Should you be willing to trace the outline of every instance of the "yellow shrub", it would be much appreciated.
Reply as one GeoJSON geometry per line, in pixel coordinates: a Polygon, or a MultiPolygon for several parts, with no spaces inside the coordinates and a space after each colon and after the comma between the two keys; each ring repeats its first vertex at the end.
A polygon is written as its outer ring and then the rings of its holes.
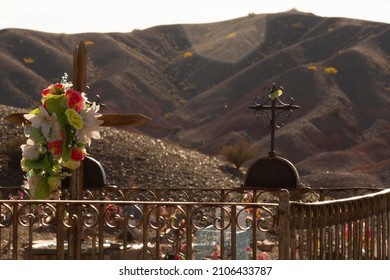
{"type": "Polygon", "coordinates": [[[86,41],[84,44],[87,46],[88,46],[95,44],[91,41],[86,41]]]}
{"type": "Polygon", "coordinates": [[[188,58],[192,56],[194,54],[192,52],[188,51],[184,53],[183,56],[184,58],[188,58]]]}
{"type": "Polygon", "coordinates": [[[236,32],[233,32],[227,35],[227,39],[231,39],[236,38],[236,32]]]}
{"type": "Polygon", "coordinates": [[[317,66],[313,65],[309,65],[311,66],[307,66],[307,69],[312,71],[316,71],[317,70],[317,66]]]}
{"type": "Polygon", "coordinates": [[[28,58],[23,58],[23,62],[26,64],[30,64],[34,62],[34,59],[30,57],[26,57],[28,58]]]}
{"type": "Polygon", "coordinates": [[[338,70],[336,68],[332,67],[326,67],[324,70],[326,74],[330,74],[334,75],[332,74],[337,74],[338,72],[338,70]]]}

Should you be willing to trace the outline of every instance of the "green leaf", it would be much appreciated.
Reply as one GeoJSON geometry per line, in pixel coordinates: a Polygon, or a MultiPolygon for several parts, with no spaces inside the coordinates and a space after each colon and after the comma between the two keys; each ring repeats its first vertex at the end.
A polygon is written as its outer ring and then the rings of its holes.
{"type": "Polygon", "coordinates": [[[56,95],[59,95],[63,93],[63,90],[59,88],[56,86],[53,87],[56,95]]]}
{"type": "Polygon", "coordinates": [[[34,160],[27,160],[27,158],[24,162],[24,165],[27,167],[31,169],[47,169],[49,168],[51,163],[50,162],[47,154],[46,153],[43,157],[38,160],[32,161],[34,160]]]}
{"type": "Polygon", "coordinates": [[[45,177],[43,177],[40,181],[37,187],[33,196],[34,199],[46,199],[49,197],[50,193],[50,188],[45,177]]]}
{"type": "Polygon", "coordinates": [[[39,108],[37,108],[29,112],[29,114],[33,114],[38,115],[40,111],[39,108]]]}
{"type": "Polygon", "coordinates": [[[54,95],[48,94],[47,96],[46,103],[46,107],[49,113],[51,114],[56,113],[59,124],[63,127],[65,126],[65,118],[64,113],[66,109],[67,108],[63,106],[64,95],[54,95]]]}
{"type": "Polygon", "coordinates": [[[45,143],[46,145],[46,140],[42,134],[41,134],[40,130],[34,127],[31,127],[30,138],[34,140],[34,142],[41,143],[45,143]]]}

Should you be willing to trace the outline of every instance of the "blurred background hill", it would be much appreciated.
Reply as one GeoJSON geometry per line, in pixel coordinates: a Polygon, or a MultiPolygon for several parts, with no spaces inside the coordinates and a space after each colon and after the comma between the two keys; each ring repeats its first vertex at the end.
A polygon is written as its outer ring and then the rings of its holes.
{"type": "MultiPolygon", "coordinates": [[[[275,14],[256,14],[221,22],[201,24],[167,25],[124,33],[53,34],[21,29],[0,29],[0,100],[2,117],[12,111],[32,109],[39,104],[41,90],[51,83],[59,82],[65,71],[71,76],[73,49],[81,39],[86,43],[88,54],[88,97],[93,101],[98,94],[107,106],[102,112],[141,113],[153,118],[149,125],[136,129],[118,130],[112,129],[104,130],[105,139],[93,143],[91,149],[104,164],[121,172],[110,171],[111,181],[122,184],[132,180],[139,184],[151,183],[159,168],[148,171],[148,158],[158,155],[165,184],[171,184],[167,174],[174,174],[172,180],[180,181],[180,170],[174,171],[163,165],[164,155],[183,154],[181,163],[188,162],[187,172],[198,175],[181,180],[187,184],[206,184],[207,180],[224,184],[242,182],[242,175],[236,173],[221,160],[221,148],[244,141],[260,150],[259,156],[266,156],[269,150],[269,130],[262,127],[263,123],[248,108],[257,96],[266,101],[268,93],[262,89],[275,83],[285,88],[281,100],[289,104],[291,96],[301,108],[285,119],[282,114],[278,119],[287,125],[276,132],[276,152],[296,165],[303,183],[310,186],[387,186],[390,181],[390,29],[389,24],[342,18],[326,18],[294,11],[275,14]],[[129,152],[107,155],[106,151],[110,145],[124,150],[129,152]],[[129,147],[140,145],[140,160],[129,147]],[[197,158],[192,163],[190,154],[197,158]],[[202,160],[209,162],[202,167],[202,160]]],[[[12,128],[1,119],[2,152],[0,185],[7,185],[10,169],[5,154],[5,142],[21,131],[20,127],[12,128]]]]}

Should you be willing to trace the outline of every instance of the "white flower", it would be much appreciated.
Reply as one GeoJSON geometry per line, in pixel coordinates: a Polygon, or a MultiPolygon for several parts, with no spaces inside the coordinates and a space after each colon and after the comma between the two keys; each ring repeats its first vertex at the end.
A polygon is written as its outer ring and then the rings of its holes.
{"type": "Polygon", "coordinates": [[[63,89],[65,93],[67,91],[65,90],[71,89],[73,86],[73,84],[69,82],[66,82],[61,85],[63,85],[63,89]]]}
{"type": "Polygon", "coordinates": [[[26,181],[24,185],[25,190],[26,189],[29,189],[33,197],[34,195],[37,187],[41,179],[41,176],[37,175],[33,175],[35,176],[28,176],[26,181]]]}
{"type": "Polygon", "coordinates": [[[41,106],[39,108],[39,114],[35,115],[36,114],[25,114],[24,116],[27,120],[31,122],[33,127],[37,128],[41,128],[42,133],[44,137],[48,140],[56,140],[60,139],[60,133],[61,129],[60,125],[57,120],[57,117],[55,112],[51,115],[48,113],[46,109],[41,106]]]}
{"type": "Polygon", "coordinates": [[[103,122],[103,121],[97,119],[102,115],[99,113],[97,113],[99,109],[99,105],[96,105],[94,102],[90,107],[86,109],[81,111],[80,114],[82,118],[84,123],[83,127],[79,130],[77,135],[79,139],[79,143],[91,145],[91,139],[100,139],[100,124],[104,123],[103,122]]]}
{"type": "Polygon", "coordinates": [[[42,150],[40,147],[40,145],[36,143],[31,139],[27,139],[26,144],[21,145],[22,155],[25,159],[30,160],[36,160],[40,157],[42,150]]]}

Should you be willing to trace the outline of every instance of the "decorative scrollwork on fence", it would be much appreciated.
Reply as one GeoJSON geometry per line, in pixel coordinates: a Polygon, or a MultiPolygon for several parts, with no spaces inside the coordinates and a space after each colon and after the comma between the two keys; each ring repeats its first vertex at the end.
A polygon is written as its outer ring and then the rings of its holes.
{"type": "Polygon", "coordinates": [[[237,227],[241,230],[246,231],[254,228],[252,227],[256,225],[256,229],[264,232],[268,232],[276,227],[276,209],[272,209],[264,206],[257,206],[246,206],[241,208],[238,212],[236,216],[237,222],[237,227]]]}
{"type": "Polygon", "coordinates": [[[154,190],[140,189],[130,189],[125,195],[125,200],[130,201],[156,201],[158,200],[156,192],[154,190]]]}
{"type": "Polygon", "coordinates": [[[95,205],[89,204],[83,204],[82,216],[83,218],[83,223],[86,228],[91,228],[96,227],[99,221],[99,211],[95,205]]]}
{"type": "Polygon", "coordinates": [[[214,228],[218,230],[224,230],[230,227],[230,226],[232,222],[232,217],[233,219],[231,212],[229,208],[224,206],[225,207],[216,207],[217,210],[216,213],[213,223],[214,228]]]}
{"type": "Polygon", "coordinates": [[[258,192],[254,200],[254,202],[261,203],[278,203],[279,201],[279,199],[277,191],[273,190],[266,190],[258,192]]]}
{"type": "Polygon", "coordinates": [[[139,228],[143,225],[142,224],[143,211],[139,205],[129,205],[127,206],[126,206],[125,210],[127,214],[126,216],[127,218],[126,223],[129,228],[139,228]]]}
{"type": "Polygon", "coordinates": [[[262,206],[255,208],[260,210],[259,217],[256,221],[257,221],[257,226],[258,230],[265,232],[267,232],[273,229],[275,229],[277,218],[277,212],[275,209],[273,210],[267,207],[262,206]]]}
{"type": "Polygon", "coordinates": [[[37,205],[25,204],[19,208],[18,215],[18,220],[19,224],[25,227],[31,227],[34,223],[37,218],[37,213],[36,209],[37,205]]]}
{"type": "Polygon", "coordinates": [[[11,206],[8,204],[1,204],[0,207],[0,228],[5,228],[11,225],[13,220],[13,212],[11,206]]]}
{"type": "Polygon", "coordinates": [[[222,201],[221,195],[220,191],[216,190],[205,190],[201,189],[203,190],[196,190],[194,191],[192,201],[197,202],[215,202],[222,201]]]}
{"type": "Polygon", "coordinates": [[[172,190],[166,189],[168,190],[161,190],[160,199],[162,201],[171,201],[171,202],[175,201],[180,202],[184,202],[189,201],[189,195],[188,190],[177,190],[179,189],[172,190]]]}
{"type": "Polygon", "coordinates": [[[81,217],[80,215],[81,215],[80,209],[81,205],[77,204],[66,204],[65,207],[64,211],[60,217],[59,218],[61,219],[63,226],[65,226],[67,228],[73,228],[77,226],[77,223],[81,217]]]}
{"type": "Polygon", "coordinates": [[[115,228],[119,228],[122,223],[124,219],[124,207],[123,205],[115,204],[104,204],[104,211],[103,215],[104,219],[104,224],[110,228],[115,229],[115,228]]]}
{"type": "Polygon", "coordinates": [[[237,203],[248,202],[252,202],[253,200],[253,192],[249,190],[240,189],[238,190],[230,190],[225,193],[224,201],[227,202],[233,202],[237,203]]]}
{"type": "Polygon", "coordinates": [[[193,208],[192,213],[191,219],[190,221],[194,229],[197,230],[205,229],[207,227],[212,224],[214,217],[215,210],[211,207],[199,206],[193,208]]]}
{"type": "Polygon", "coordinates": [[[245,231],[246,231],[252,228],[254,221],[252,213],[257,210],[252,207],[253,206],[245,206],[247,207],[242,207],[238,212],[236,216],[236,222],[238,229],[245,231]]]}
{"type": "Polygon", "coordinates": [[[232,216],[231,211],[226,207],[220,206],[198,205],[192,210],[191,222],[194,229],[199,230],[204,229],[211,226],[217,230],[222,230],[226,229],[231,225],[232,221],[232,216]]]}

